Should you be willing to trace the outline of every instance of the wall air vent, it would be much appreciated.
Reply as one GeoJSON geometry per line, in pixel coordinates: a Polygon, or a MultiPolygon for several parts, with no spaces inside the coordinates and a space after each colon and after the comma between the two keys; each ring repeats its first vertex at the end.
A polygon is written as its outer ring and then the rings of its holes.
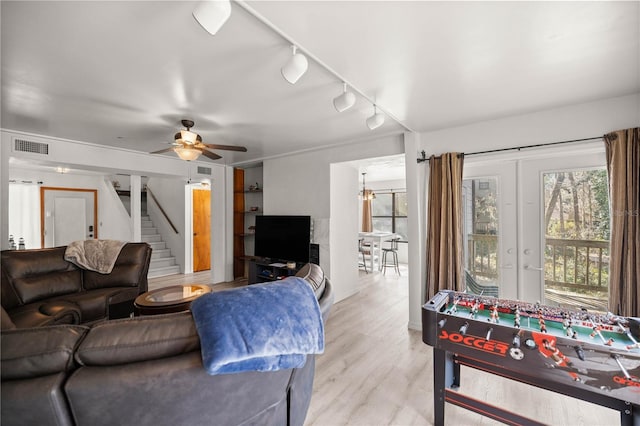
{"type": "Polygon", "coordinates": [[[203,175],[211,175],[212,170],[210,167],[206,167],[198,166],[197,169],[197,173],[203,175]]]}
{"type": "Polygon", "coordinates": [[[48,152],[49,144],[36,142],[20,139],[14,139],[14,151],[19,152],[35,153],[38,154],[48,155],[49,151],[48,152]]]}

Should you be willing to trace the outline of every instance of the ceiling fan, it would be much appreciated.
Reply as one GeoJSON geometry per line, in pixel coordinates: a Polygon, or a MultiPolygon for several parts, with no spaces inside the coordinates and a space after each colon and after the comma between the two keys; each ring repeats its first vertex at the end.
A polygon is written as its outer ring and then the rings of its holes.
{"type": "Polygon", "coordinates": [[[182,159],[186,161],[196,160],[202,154],[206,157],[212,160],[223,158],[219,155],[210,151],[211,149],[237,151],[242,152],[246,152],[247,148],[239,146],[212,144],[203,143],[200,135],[190,131],[194,125],[194,121],[186,119],[180,121],[186,129],[180,131],[175,134],[174,139],[173,146],[162,150],[151,152],[151,154],[158,154],[173,151],[182,159]]]}

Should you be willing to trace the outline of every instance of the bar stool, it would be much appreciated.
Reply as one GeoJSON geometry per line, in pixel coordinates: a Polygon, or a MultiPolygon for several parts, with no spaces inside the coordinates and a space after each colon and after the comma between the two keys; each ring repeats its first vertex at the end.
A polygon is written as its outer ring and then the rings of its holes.
{"type": "Polygon", "coordinates": [[[383,271],[383,276],[386,272],[386,266],[394,266],[395,270],[399,276],[401,275],[399,269],[397,249],[398,251],[398,243],[401,239],[396,237],[390,240],[389,239],[390,247],[382,247],[383,254],[382,257],[381,267],[383,271]],[[388,252],[392,254],[391,264],[387,259],[388,252]]]}
{"type": "Polygon", "coordinates": [[[364,243],[364,239],[360,238],[358,242],[358,246],[359,252],[362,258],[362,263],[359,263],[359,268],[362,264],[363,267],[364,265],[365,273],[368,273],[366,261],[366,254],[371,254],[370,248],[369,247],[365,247],[364,243]]]}

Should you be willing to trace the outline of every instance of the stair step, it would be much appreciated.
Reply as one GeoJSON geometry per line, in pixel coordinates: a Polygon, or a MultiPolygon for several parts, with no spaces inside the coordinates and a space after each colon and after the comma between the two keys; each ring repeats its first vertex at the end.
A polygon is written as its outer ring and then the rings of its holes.
{"type": "Polygon", "coordinates": [[[175,265],[175,257],[162,257],[164,258],[155,259],[151,258],[149,269],[156,269],[175,265]]]}
{"type": "Polygon", "coordinates": [[[153,260],[162,258],[171,257],[171,253],[170,249],[164,248],[160,249],[152,249],[152,255],[151,259],[153,260]]]}
{"type": "Polygon", "coordinates": [[[166,249],[166,244],[164,241],[161,241],[157,242],[148,242],[148,243],[151,247],[153,251],[166,249]]]}
{"type": "Polygon", "coordinates": [[[141,235],[141,238],[143,242],[161,242],[161,236],[160,234],[148,235],[143,235],[145,234],[141,235]]]}
{"type": "Polygon", "coordinates": [[[179,265],[176,265],[172,266],[154,269],[149,269],[148,276],[148,278],[155,278],[170,275],[180,274],[180,269],[179,265]]]}
{"type": "Polygon", "coordinates": [[[153,222],[150,220],[141,220],[141,227],[144,228],[153,227],[153,222]]]}
{"type": "Polygon", "coordinates": [[[141,234],[144,235],[153,235],[157,234],[157,228],[153,227],[142,227],[141,230],[141,234]]]}

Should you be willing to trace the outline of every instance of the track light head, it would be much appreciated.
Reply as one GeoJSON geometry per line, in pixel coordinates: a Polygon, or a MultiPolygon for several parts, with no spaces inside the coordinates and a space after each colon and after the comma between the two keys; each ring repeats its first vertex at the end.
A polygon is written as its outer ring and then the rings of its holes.
{"type": "Polygon", "coordinates": [[[338,112],[342,112],[350,108],[355,104],[356,100],[355,95],[351,92],[347,91],[347,87],[346,83],[343,83],[343,93],[335,98],[334,97],[333,103],[335,108],[338,112]]]}
{"type": "Polygon", "coordinates": [[[218,30],[222,27],[229,17],[231,13],[231,9],[230,0],[207,0],[201,2],[192,13],[197,22],[208,32],[212,35],[216,34],[218,30]]]}
{"type": "Polygon", "coordinates": [[[297,49],[295,45],[292,46],[293,55],[281,69],[282,76],[291,84],[295,84],[302,76],[307,71],[308,67],[308,62],[306,57],[302,53],[297,53],[297,49]]]}
{"type": "Polygon", "coordinates": [[[370,130],[373,130],[383,125],[385,120],[384,116],[382,113],[378,113],[376,105],[374,103],[374,114],[367,119],[366,122],[367,125],[370,130]]]}

